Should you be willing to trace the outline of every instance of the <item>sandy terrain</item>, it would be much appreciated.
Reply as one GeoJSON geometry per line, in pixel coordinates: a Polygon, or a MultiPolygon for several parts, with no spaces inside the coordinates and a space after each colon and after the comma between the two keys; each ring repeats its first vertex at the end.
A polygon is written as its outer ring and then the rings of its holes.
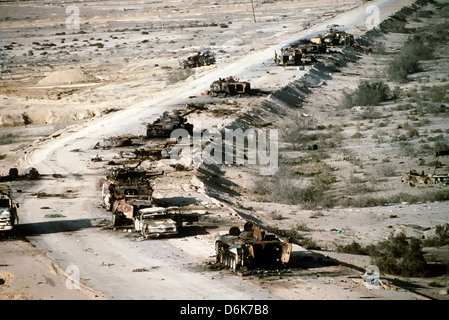
{"type": "MultiPolygon", "coordinates": [[[[404,278],[382,274],[383,286],[372,289],[361,277],[371,262],[368,256],[337,253],[335,247],[355,241],[363,245],[374,244],[402,231],[409,237],[430,237],[438,225],[447,223],[448,201],[408,203],[404,201],[369,207],[345,206],[314,208],[263,199],[255,190],[265,182],[252,166],[220,166],[218,171],[202,166],[189,171],[176,171],[167,160],[142,162],[143,167],[152,170],[165,170],[165,174],[155,179],[155,197],[178,204],[198,203],[210,212],[178,237],[146,241],[128,228],[112,228],[110,213],[101,206],[101,182],[108,170],[108,161],[124,161],[122,149],[94,148],[106,138],[123,135],[145,136],[145,122],[151,122],[165,111],[183,107],[187,102],[208,107],[189,115],[189,121],[204,128],[223,128],[234,123],[284,130],[300,114],[327,128],[338,127],[326,141],[320,141],[318,155],[283,142],[280,146],[281,169],[295,170],[305,176],[320,169],[308,158],[317,157],[337,176],[330,192],[340,198],[387,197],[398,193],[449,192],[447,186],[419,186],[414,188],[400,181],[401,173],[412,169],[433,171],[434,152],[423,153],[420,167],[415,156],[389,138],[397,134],[398,126],[409,120],[405,112],[394,112],[393,107],[405,102],[397,101],[379,106],[389,116],[368,120],[356,117],[363,109],[342,110],[343,90],[354,90],[361,80],[376,78],[387,63],[388,55],[358,53],[359,59],[350,59],[350,53],[339,61],[338,72],[275,66],[273,62],[274,51],[293,41],[326,30],[328,25],[339,24],[358,37],[366,32],[366,4],[362,1],[255,1],[255,23],[250,5],[235,1],[221,3],[198,0],[192,2],[100,1],[88,6],[85,2],[75,3],[80,14],[80,28],[70,29],[66,4],[54,4],[50,1],[1,3],[0,26],[3,42],[11,59],[11,79],[3,73],[0,92],[0,173],[5,176],[13,166],[25,175],[32,166],[42,175],[40,180],[24,179],[10,182],[19,203],[20,224],[13,235],[4,235],[0,244],[0,299],[129,299],[176,300],[180,299],[279,300],[383,299],[392,300],[448,299],[431,281],[448,287],[448,278],[404,278]],[[239,275],[215,266],[214,235],[234,225],[242,226],[248,218],[266,227],[289,231],[295,226],[304,226],[296,237],[312,239],[321,249],[307,250],[296,241],[288,268],[281,273],[239,275]],[[213,98],[203,95],[213,80],[231,75],[250,82],[253,87],[261,90],[262,95],[237,98],[213,98]],[[217,64],[185,73],[177,60],[204,48],[217,53],[217,64]],[[279,101],[287,89],[296,88],[311,73],[316,81],[302,101],[297,96],[291,101],[298,109],[279,101]],[[355,192],[350,180],[358,182],[362,192],[355,192]]],[[[422,78],[400,87],[410,92],[423,84],[441,83],[448,60],[444,57],[415,77],[422,78]]],[[[434,116],[421,130],[421,138],[442,134],[447,139],[447,118],[434,116]]],[[[380,18],[384,19],[414,1],[371,1],[380,8],[380,18]]],[[[388,53],[399,50],[408,35],[392,33],[380,38],[388,53]]],[[[448,172],[442,158],[441,172],[448,172]]]]}

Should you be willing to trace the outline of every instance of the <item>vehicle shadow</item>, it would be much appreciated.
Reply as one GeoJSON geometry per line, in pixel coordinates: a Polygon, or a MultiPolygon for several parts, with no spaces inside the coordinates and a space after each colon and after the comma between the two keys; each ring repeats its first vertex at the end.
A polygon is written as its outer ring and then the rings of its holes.
{"type": "Polygon", "coordinates": [[[99,227],[91,223],[93,222],[89,219],[70,219],[68,220],[56,220],[40,222],[32,223],[28,223],[16,225],[13,230],[14,236],[33,236],[45,234],[49,234],[67,232],[71,232],[80,230],[88,228],[99,227]]]}

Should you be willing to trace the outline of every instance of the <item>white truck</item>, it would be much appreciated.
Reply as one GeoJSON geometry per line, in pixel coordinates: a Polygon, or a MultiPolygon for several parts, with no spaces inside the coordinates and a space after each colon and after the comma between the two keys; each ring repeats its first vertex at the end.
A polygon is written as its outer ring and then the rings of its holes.
{"type": "Polygon", "coordinates": [[[17,212],[17,208],[20,206],[13,201],[12,191],[9,185],[3,184],[0,187],[0,231],[9,231],[13,229],[15,225],[19,220],[17,212]]]}

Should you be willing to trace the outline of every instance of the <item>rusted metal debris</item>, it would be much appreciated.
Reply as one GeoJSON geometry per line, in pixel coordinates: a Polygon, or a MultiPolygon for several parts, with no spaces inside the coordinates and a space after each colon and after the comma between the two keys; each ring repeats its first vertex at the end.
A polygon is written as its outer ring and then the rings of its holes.
{"type": "Polygon", "coordinates": [[[354,36],[343,31],[336,30],[331,27],[325,35],[320,34],[309,39],[304,39],[300,40],[288,47],[281,48],[279,51],[275,51],[275,62],[277,65],[288,66],[298,66],[312,64],[318,61],[315,55],[320,54],[325,54],[329,52],[332,52],[334,47],[347,46],[351,46],[355,44],[354,36]]]}
{"type": "Polygon", "coordinates": [[[220,78],[212,83],[211,82],[210,89],[208,94],[213,96],[224,95],[246,95],[251,94],[251,86],[249,82],[239,81],[239,79],[232,77],[228,77],[226,78],[220,78]]]}
{"type": "Polygon", "coordinates": [[[203,52],[198,52],[193,55],[190,56],[186,59],[180,62],[181,67],[185,69],[190,68],[195,68],[203,66],[207,66],[213,64],[215,64],[216,60],[214,54],[208,50],[203,52]]]}
{"type": "Polygon", "coordinates": [[[425,174],[424,172],[420,173],[416,172],[416,170],[410,170],[410,171],[402,174],[401,178],[401,182],[406,183],[413,187],[417,185],[429,185],[440,184],[449,185],[449,174],[425,174]]]}
{"type": "Polygon", "coordinates": [[[279,268],[288,263],[290,259],[292,248],[292,244],[290,240],[282,240],[278,238],[273,234],[266,233],[252,223],[247,221],[244,226],[243,232],[236,226],[230,228],[228,234],[218,234],[216,237],[215,246],[217,262],[233,270],[237,270],[242,267],[251,268],[259,267],[262,268],[279,268]]]}
{"type": "Polygon", "coordinates": [[[407,173],[403,173],[401,177],[401,182],[406,183],[407,183],[411,186],[415,186],[418,184],[430,185],[434,184],[434,180],[431,174],[417,173],[416,170],[409,170],[411,171],[407,173]]]}

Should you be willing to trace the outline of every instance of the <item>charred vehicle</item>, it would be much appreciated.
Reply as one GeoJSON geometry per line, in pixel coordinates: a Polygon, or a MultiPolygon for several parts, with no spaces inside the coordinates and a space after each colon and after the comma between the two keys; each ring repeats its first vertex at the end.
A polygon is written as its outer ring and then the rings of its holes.
{"type": "Polygon", "coordinates": [[[181,231],[184,222],[190,223],[199,221],[198,220],[199,215],[190,213],[181,213],[181,207],[151,207],[147,208],[143,208],[138,211],[134,218],[134,226],[135,230],[143,235],[145,239],[167,235],[176,235],[181,231]]]}
{"type": "Polygon", "coordinates": [[[228,234],[217,234],[215,241],[215,246],[217,263],[227,266],[233,270],[237,270],[243,267],[249,269],[257,267],[266,268],[278,268],[288,263],[291,255],[292,245],[291,240],[282,240],[278,238],[273,234],[269,234],[257,227],[251,222],[247,222],[244,226],[243,232],[236,226],[230,228],[228,234]]]}
{"type": "Polygon", "coordinates": [[[151,176],[147,172],[134,169],[124,169],[113,169],[107,176],[102,186],[102,197],[105,208],[112,211],[113,226],[117,226],[122,225],[132,221],[135,210],[143,206],[147,206],[151,205],[153,189],[152,185],[151,176]]]}
{"type": "Polygon", "coordinates": [[[342,46],[353,45],[354,43],[354,36],[351,34],[347,33],[344,31],[335,30],[331,27],[328,32],[324,35],[323,40],[326,45],[331,46],[342,46]]]}
{"type": "Polygon", "coordinates": [[[151,207],[139,210],[134,219],[134,226],[136,231],[141,233],[146,239],[152,237],[158,237],[162,235],[174,235],[178,234],[180,229],[182,226],[182,219],[180,214],[173,214],[169,213],[168,209],[163,207],[151,207]]]}
{"type": "Polygon", "coordinates": [[[290,47],[286,48],[281,48],[279,52],[275,51],[275,62],[277,65],[288,66],[296,66],[301,64],[302,53],[301,49],[293,47],[290,47]]]}
{"type": "Polygon", "coordinates": [[[20,206],[14,202],[13,199],[12,191],[9,185],[0,185],[0,231],[8,231],[13,229],[16,222],[18,222],[18,217],[17,208],[20,206]]]}
{"type": "Polygon", "coordinates": [[[306,47],[300,48],[301,47],[290,46],[292,47],[281,48],[279,52],[275,50],[275,58],[274,60],[277,65],[284,66],[301,66],[313,64],[313,63],[318,61],[313,53],[308,53],[306,47]]]}
{"type": "Polygon", "coordinates": [[[222,78],[215,81],[210,85],[210,89],[209,94],[213,96],[224,95],[237,95],[246,94],[246,95],[251,93],[251,86],[249,82],[242,82],[232,77],[228,77],[224,79],[222,78]]]}
{"type": "Polygon", "coordinates": [[[172,113],[166,112],[163,113],[162,116],[152,123],[148,123],[146,133],[147,138],[170,137],[172,131],[179,128],[186,129],[191,134],[193,130],[193,125],[188,123],[185,117],[182,116],[178,110],[174,110],[172,113]]]}
{"type": "Polygon", "coordinates": [[[204,51],[206,52],[198,52],[195,54],[188,57],[184,61],[180,62],[180,64],[184,69],[191,68],[195,68],[208,65],[215,64],[216,60],[214,54],[209,51],[204,51]]]}

